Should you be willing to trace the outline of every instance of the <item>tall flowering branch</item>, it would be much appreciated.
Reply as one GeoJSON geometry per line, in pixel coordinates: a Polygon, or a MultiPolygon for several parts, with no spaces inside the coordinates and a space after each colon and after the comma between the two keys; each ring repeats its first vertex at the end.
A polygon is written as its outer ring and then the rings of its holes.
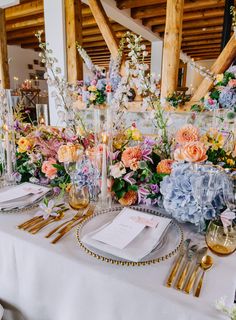
{"type": "Polygon", "coordinates": [[[74,130],[76,129],[77,120],[86,132],[85,127],[82,119],[77,111],[73,109],[73,104],[76,100],[75,91],[75,86],[68,83],[62,75],[62,70],[57,65],[58,61],[53,55],[53,51],[50,49],[48,49],[48,44],[43,42],[41,38],[42,30],[35,34],[38,39],[41,52],[39,53],[42,63],[44,63],[48,71],[44,74],[44,78],[46,79],[49,86],[55,88],[51,93],[51,95],[55,100],[57,111],[58,116],[60,121],[70,127],[74,130]]]}
{"type": "Polygon", "coordinates": [[[189,56],[182,52],[180,54],[180,59],[185,63],[189,63],[190,67],[200,74],[201,75],[206,78],[213,81],[216,79],[216,75],[208,69],[196,63],[192,58],[188,57],[189,56]]]}

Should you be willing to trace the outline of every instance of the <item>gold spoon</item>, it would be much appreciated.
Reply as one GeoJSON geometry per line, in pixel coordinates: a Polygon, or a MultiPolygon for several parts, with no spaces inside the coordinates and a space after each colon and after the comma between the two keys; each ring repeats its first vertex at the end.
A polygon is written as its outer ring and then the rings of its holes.
{"type": "Polygon", "coordinates": [[[213,263],[213,258],[211,256],[207,255],[206,255],[202,258],[200,266],[203,271],[203,272],[199,281],[194,295],[196,296],[194,297],[199,297],[201,289],[204,276],[206,271],[210,269],[212,267],[213,263]]]}

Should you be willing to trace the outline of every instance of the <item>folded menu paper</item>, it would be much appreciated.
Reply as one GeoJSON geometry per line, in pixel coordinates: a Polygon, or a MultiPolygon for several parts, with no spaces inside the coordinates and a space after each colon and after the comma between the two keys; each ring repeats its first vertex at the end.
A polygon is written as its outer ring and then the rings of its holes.
{"type": "Polygon", "coordinates": [[[50,191],[50,188],[33,184],[31,183],[23,183],[21,184],[13,187],[11,186],[8,190],[4,189],[4,190],[0,192],[0,209],[8,209],[12,207],[22,207],[34,202],[41,198],[45,195],[50,191]]]}
{"type": "Polygon", "coordinates": [[[148,214],[128,208],[124,208],[120,213],[112,222],[107,224],[92,232],[83,236],[82,241],[83,242],[95,248],[121,258],[132,261],[139,261],[150,253],[153,249],[157,247],[171,222],[171,219],[148,214]]]}

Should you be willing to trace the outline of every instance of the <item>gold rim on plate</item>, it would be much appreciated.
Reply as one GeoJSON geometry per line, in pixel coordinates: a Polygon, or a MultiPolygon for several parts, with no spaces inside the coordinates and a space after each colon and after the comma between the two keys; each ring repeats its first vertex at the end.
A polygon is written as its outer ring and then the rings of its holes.
{"type": "MultiPolygon", "coordinates": [[[[114,265],[127,266],[144,266],[159,263],[168,259],[177,253],[182,245],[184,237],[182,228],[180,226],[176,221],[172,219],[172,223],[178,231],[180,239],[178,244],[175,249],[168,253],[160,257],[152,259],[145,261],[134,262],[130,261],[113,259],[112,258],[108,258],[99,254],[98,254],[85,246],[80,239],[80,233],[85,225],[94,218],[99,215],[120,210],[124,207],[119,207],[115,206],[117,207],[96,212],[91,216],[82,221],[79,225],[76,231],[76,237],[79,244],[82,249],[88,254],[93,257],[97,259],[114,265]]],[[[140,207],[132,206],[131,208],[135,210],[142,211],[142,212],[154,214],[162,217],[166,217],[165,215],[158,212],[157,210],[140,207]]]]}

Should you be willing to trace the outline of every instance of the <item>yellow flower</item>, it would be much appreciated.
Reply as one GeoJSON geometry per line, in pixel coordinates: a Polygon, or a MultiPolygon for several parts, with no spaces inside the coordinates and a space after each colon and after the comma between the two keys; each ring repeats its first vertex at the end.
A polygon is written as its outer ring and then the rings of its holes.
{"type": "Polygon", "coordinates": [[[96,99],[96,95],[93,93],[91,93],[89,99],[91,101],[95,101],[96,99]]]}
{"type": "Polygon", "coordinates": [[[97,87],[93,85],[92,85],[88,87],[88,91],[92,91],[93,92],[97,90],[97,87]]]}
{"type": "Polygon", "coordinates": [[[26,139],[28,138],[22,137],[18,140],[17,145],[18,143],[18,151],[19,153],[23,153],[29,151],[31,147],[31,143],[30,140],[26,139]]]}
{"type": "Polygon", "coordinates": [[[218,74],[216,77],[216,81],[219,82],[221,82],[222,81],[224,76],[223,73],[222,74],[218,74]]]}
{"type": "Polygon", "coordinates": [[[140,131],[136,128],[132,128],[131,130],[132,134],[132,139],[135,141],[141,141],[142,139],[142,135],[140,131]]]}
{"type": "Polygon", "coordinates": [[[226,161],[228,165],[233,166],[235,165],[235,161],[232,159],[227,159],[226,161]]]}
{"type": "Polygon", "coordinates": [[[214,150],[218,150],[218,149],[223,147],[224,143],[224,136],[219,132],[215,129],[210,129],[208,132],[201,137],[200,141],[204,143],[207,147],[211,147],[213,151],[214,150]]]}

